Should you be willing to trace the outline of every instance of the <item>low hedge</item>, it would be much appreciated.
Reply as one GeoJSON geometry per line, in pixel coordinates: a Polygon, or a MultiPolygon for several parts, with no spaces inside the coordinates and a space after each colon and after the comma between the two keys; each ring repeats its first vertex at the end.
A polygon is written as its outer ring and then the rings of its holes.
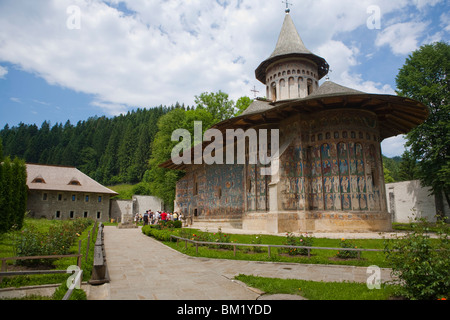
{"type": "Polygon", "coordinates": [[[171,238],[170,236],[175,233],[170,229],[159,229],[149,225],[142,227],[142,232],[146,235],[154,238],[159,241],[168,242],[172,241],[175,242],[176,240],[171,238]]]}

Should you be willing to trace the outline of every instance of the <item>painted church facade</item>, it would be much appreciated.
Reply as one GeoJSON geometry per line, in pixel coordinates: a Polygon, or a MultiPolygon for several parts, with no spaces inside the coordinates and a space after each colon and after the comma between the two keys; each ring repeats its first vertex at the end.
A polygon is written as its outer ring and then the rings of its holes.
{"type": "Polygon", "coordinates": [[[262,230],[275,233],[286,232],[339,232],[386,231],[391,228],[391,218],[387,206],[381,151],[381,142],[386,138],[406,133],[424,121],[428,115],[427,108],[417,101],[395,96],[369,94],[341,86],[328,80],[319,87],[319,82],[330,71],[327,62],[309,51],[303,43],[288,12],[287,12],[275,50],[271,56],[260,64],[255,73],[257,79],[266,85],[266,99],[256,99],[241,116],[224,121],[212,127],[224,132],[229,129],[256,129],[279,130],[279,157],[273,160],[277,166],[277,173],[269,176],[261,174],[262,164],[251,164],[248,160],[251,147],[247,145],[245,152],[246,163],[230,165],[176,165],[171,160],[160,166],[165,168],[185,171],[186,175],[177,183],[175,210],[192,217],[196,221],[230,225],[250,230],[262,230]]]}

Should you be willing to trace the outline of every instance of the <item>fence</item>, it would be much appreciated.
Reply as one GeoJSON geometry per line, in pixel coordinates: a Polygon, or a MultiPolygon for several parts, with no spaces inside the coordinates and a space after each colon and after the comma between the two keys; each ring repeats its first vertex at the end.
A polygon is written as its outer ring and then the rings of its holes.
{"type": "Polygon", "coordinates": [[[374,249],[352,248],[341,248],[319,247],[293,246],[294,245],[278,245],[256,244],[250,244],[230,243],[208,242],[202,242],[194,240],[183,238],[177,236],[171,235],[171,238],[177,239],[177,245],[179,241],[185,241],[185,248],[187,248],[187,242],[194,244],[196,247],[196,254],[198,254],[198,249],[199,245],[231,246],[233,247],[234,256],[236,256],[236,251],[237,247],[266,247],[268,251],[269,258],[271,258],[271,248],[306,249],[308,258],[312,257],[311,256],[311,250],[326,250],[349,251],[357,251],[357,259],[360,260],[361,252],[384,252],[380,249],[374,249]]]}
{"type": "MultiPolygon", "coordinates": [[[[3,277],[12,276],[34,275],[55,274],[64,274],[69,272],[66,270],[47,270],[13,271],[7,272],[7,261],[28,260],[54,259],[71,258],[77,258],[76,266],[78,267],[80,271],[77,275],[75,283],[80,283],[82,274],[81,266],[83,254],[81,252],[82,240],[78,240],[78,254],[66,255],[58,255],[38,256],[18,257],[14,257],[0,258],[1,263],[0,276],[0,284],[3,280],[3,277]]],[[[86,254],[85,255],[87,261],[90,245],[91,239],[91,233],[94,232],[97,227],[97,220],[92,229],[88,231],[86,254]]],[[[68,300],[73,292],[73,288],[70,288],[63,300],[68,300]]]]}

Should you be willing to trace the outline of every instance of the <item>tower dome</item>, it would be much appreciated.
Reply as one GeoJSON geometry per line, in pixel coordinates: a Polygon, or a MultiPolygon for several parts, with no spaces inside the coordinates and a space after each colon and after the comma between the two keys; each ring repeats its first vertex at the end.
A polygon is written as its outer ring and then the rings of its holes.
{"type": "Polygon", "coordinates": [[[287,11],[280,35],[275,49],[269,58],[262,62],[256,70],[256,78],[264,84],[266,84],[266,93],[269,100],[275,101],[304,98],[318,89],[318,81],[324,77],[329,71],[329,66],[326,60],[314,54],[307,49],[298,33],[290,14],[287,11]]]}

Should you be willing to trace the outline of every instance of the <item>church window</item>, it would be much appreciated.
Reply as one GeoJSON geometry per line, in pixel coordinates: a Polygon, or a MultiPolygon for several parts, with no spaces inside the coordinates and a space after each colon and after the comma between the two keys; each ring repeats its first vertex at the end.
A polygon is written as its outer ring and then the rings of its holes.
{"type": "Polygon", "coordinates": [[[276,88],[276,84],[274,81],[271,86],[271,96],[273,101],[276,101],[277,99],[276,88]]]}
{"type": "Polygon", "coordinates": [[[351,133],[351,137],[352,139],[356,139],[356,133],[352,131],[351,133]]]}
{"type": "Polygon", "coordinates": [[[48,197],[48,194],[47,193],[43,193],[43,198],[42,199],[43,201],[47,201],[48,197]]]}
{"type": "Polygon", "coordinates": [[[76,195],[72,195],[72,201],[76,201],[76,195]]]}
{"type": "Polygon", "coordinates": [[[332,133],[328,132],[326,134],[326,139],[331,139],[331,134],[332,133]]]}
{"type": "Polygon", "coordinates": [[[339,139],[339,132],[334,132],[334,137],[335,139],[339,139]]]}
{"type": "Polygon", "coordinates": [[[307,94],[310,95],[313,91],[312,85],[312,81],[309,79],[308,78],[307,87],[307,94]]]}
{"type": "Polygon", "coordinates": [[[348,138],[348,134],[347,131],[344,131],[342,136],[344,137],[342,138],[348,138]]]}
{"type": "Polygon", "coordinates": [[[58,201],[62,201],[62,194],[58,194],[58,201]]]}

